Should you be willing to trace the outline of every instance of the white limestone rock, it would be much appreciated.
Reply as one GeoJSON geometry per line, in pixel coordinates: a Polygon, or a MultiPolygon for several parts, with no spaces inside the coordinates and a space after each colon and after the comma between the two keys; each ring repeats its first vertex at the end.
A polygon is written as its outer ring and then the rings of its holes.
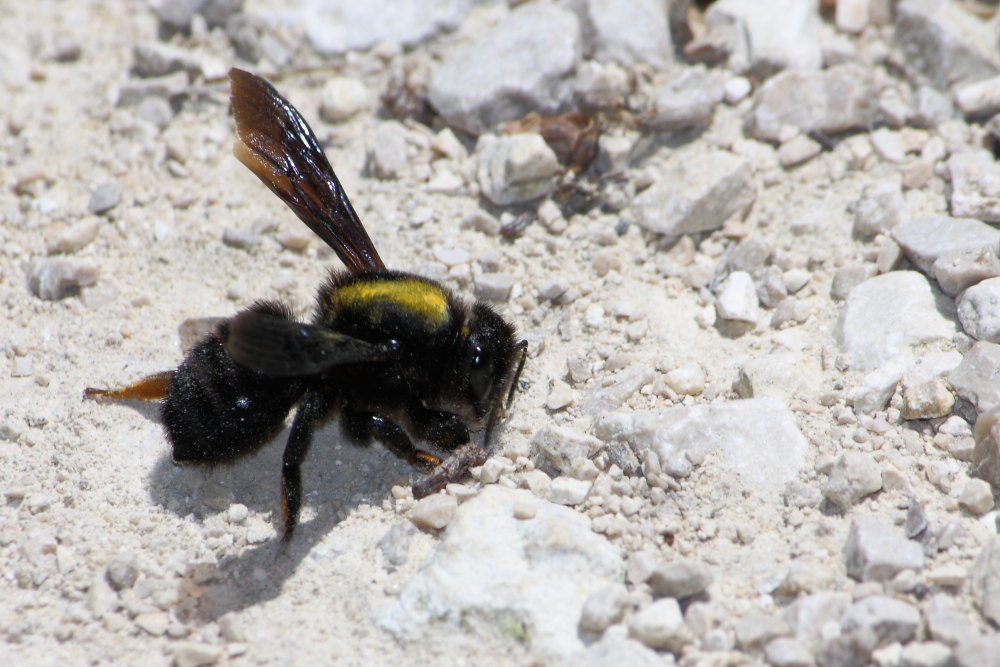
{"type": "Polygon", "coordinates": [[[718,451],[749,488],[781,494],[788,482],[795,478],[802,467],[807,449],[807,442],[799,430],[794,416],[785,403],[775,398],[755,398],[708,405],[671,408],[658,411],[626,413],[608,413],[601,416],[595,425],[594,435],[608,443],[618,438],[627,441],[640,459],[646,450],[654,451],[659,461],[669,461],[677,452],[690,452],[691,456],[702,457],[710,451],[718,451]]]}
{"type": "Polygon", "coordinates": [[[476,136],[502,122],[521,118],[532,110],[547,115],[558,112],[572,97],[571,77],[581,59],[582,39],[579,20],[573,12],[558,5],[545,3],[528,3],[514,9],[489,30],[448,50],[430,73],[427,92],[429,101],[449,125],[476,136]]]}
{"type": "Polygon", "coordinates": [[[835,334],[845,361],[851,369],[868,372],[897,357],[909,358],[917,346],[941,340],[949,340],[957,332],[954,322],[943,314],[953,310],[953,304],[932,286],[922,274],[911,271],[896,271],[869,279],[854,288],[849,295],[837,324],[835,334]]]}
{"type": "Polygon", "coordinates": [[[659,180],[635,199],[632,206],[637,224],[649,231],[670,236],[708,231],[721,227],[731,217],[742,218],[756,199],[756,187],[751,177],[749,164],[732,153],[722,150],[705,153],[691,153],[683,151],[675,153],[659,173],[659,180]]]}
{"type": "Polygon", "coordinates": [[[408,582],[381,620],[381,626],[401,641],[453,645],[457,636],[471,643],[479,636],[514,636],[528,645],[529,651],[541,661],[551,663],[564,659],[584,649],[578,634],[578,624],[584,603],[597,590],[624,583],[624,564],[618,549],[590,529],[590,519],[569,509],[541,501],[529,492],[491,485],[459,507],[438,546],[418,573],[408,582]],[[533,518],[515,518],[515,507],[526,502],[534,503],[537,509],[533,518]]]}

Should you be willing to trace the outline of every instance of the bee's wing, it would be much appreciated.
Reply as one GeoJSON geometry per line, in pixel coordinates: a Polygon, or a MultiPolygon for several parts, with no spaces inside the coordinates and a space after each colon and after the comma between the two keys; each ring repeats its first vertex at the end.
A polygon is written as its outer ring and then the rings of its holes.
{"type": "Polygon", "coordinates": [[[223,343],[230,356],[239,364],[268,376],[298,377],[318,374],[337,366],[352,363],[389,360],[396,356],[396,348],[393,344],[385,345],[372,344],[326,328],[304,323],[300,323],[251,311],[244,311],[230,320],[226,337],[223,343]]]}
{"type": "Polygon", "coordinates": [[[234,145],[234,154],[296,213],[301,220],[330,246],[349,269],[355,273],[370,269],[385,270],[384,265],[308,124],[293,106],[289,103],[263,78],[233,67],[229,73],[231,85],[231,102],[239,140],[234,145]]]}

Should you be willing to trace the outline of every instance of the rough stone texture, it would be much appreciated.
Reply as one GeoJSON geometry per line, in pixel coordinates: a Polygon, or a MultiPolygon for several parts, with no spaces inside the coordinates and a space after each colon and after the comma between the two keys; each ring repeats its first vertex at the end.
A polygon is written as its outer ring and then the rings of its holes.
{"type": "Polygon", "coordinates": [[[919,372],[909,372],[902,377],[903,403],[900,409],[903,419],[928,419],[944,417],[950,414],[955,402],[955,398],[945,382],[939,377],[929,377],[919,372]]]}
{"type": "Polygon", "coordinates": [[[849,633],[859,629],[866,629],[874,632],[879,645],[895,642],[905,643],[914,637],[920,626],[920,613],[915,607],[895,598],[882,595],[873,595],[856,602],[847,609],[842,620],[842,629],[849,633]]]}
{"type": "Polygon", "coordinates": [[[784,610],[784,614],[795,634],[795,638],[813,652],[818,649],[824,634],[824,628],[831,624],[839,627],[843,614],[851,603],[851,595],[844,593],[823,591],[798,598],[784,610]]]}
{"type": "Polygon", "coordinates": [[[673,408],[654,412],[610,413],[599,418],[595,426],[595,435],[606,442],[619,438],[624,438],[638,454],[648,449],[656,453],[660,461],[667,461],[677,452],[688,452],[702,456],[709,451],[718,450],[749,487],[781,493],[787,482],[795,478],[803,463],[808,444],[796,425],[794,416],[782,401],[769,398],[757,398],[686,408],[673,408]]]}
{"type": "Polygon", "coordinates": [[[690,634],[685,626],[678,602],[672,598],[664,598],[647,605],[631,616],[628,623],[629,635],[646,645],[654,648],[678,651],[690,640],[690,634]]]}
{"type": "Polygon", "coordinates": [[[596,454],[604,444],[595,437],[569,428],[547,425],[538,431],[532,438],[532,444],[545,458],[552,465],[561,473],[575,477],[580,468],[581,461],[588,459],[596,454]]]}
{"type": "Polygon", "coordinates": [[[721,102],[724,96],[723,81],[717,73],[708,71],[702,65],[683,70],[679,76],[658,88],[653,96],[652,108],[640,118],[643,128],[652,131],[663,131],[705,126],[711,119],[715,106],[721,102]]]}
{"type": "Polygon", "coordinates": [[[960,397],[972,403],[980,414],[1000,406],[1000,384],[997,380],[1000,376],[1000,345],[982,341],[976,343],[963,358],[961,363],[947,375],[947,379],[952,387],[960,397]]]}
{"type": "Polygon", "coordinates": [[[875,83],[870,70],[854,64],[846,64],[819,71],[788,70],[767,80],[755,93],[755,106],[751,116],[752,133],[756,138],[768,141],[779,141],[783,130],[787,126],[797,127],[803,133],[816,132],[835,134],[852,129],[867,127],[873,123],[877,112],[875,83]]]}
{"type": "Polygon", "coordinates": [[[854,232],[860,236],[870,236],[887,233],[901,221],[904,202],[900,185],[894,181],[888,180],[865,186],[859,198],[851,203],[851,211],[854,215],[854,232]]]}
{"type": "Polygon", "coordinates": [[[792,138],[782,143],[778,150],[778,156],[780,164],[786,168],[791,168],[807,162],[821,153],[823,149],[822,145],[805,134],[797,134],[792,138]]]}
{"type": "Polygon", "coordinates": [[[988,222],[1000,222],[1000,167],[991,154],[985,151],[968,151],[951,156],[947,164],[951,175],[952,187],[950,201],[952,215],[975,218],[988,222]]]}
{"type": "Polygon", "coordinates": [[[1000,278],[991,278],[978,283],[967,289],[957,301],[957,314],[965,332],[977,340],[1000,343],[1000,295],[1000,278]]]}
{"type": "Polygon", "coordinates": [[[417,501],[410,513],[409,518],[415,526],[425,529],[438,530],[448,525],[454,515],[458,505],[456,497],[444,494],[435,494],[417,501]]]}
{"type": "Polygon", "coordinates": [[[681,600],[704,592],[713,581],[711,569],[699,559],[687,558],[657,566],[650,575],[648,582],[654,595],[658,597],[669,597],[681,600]]]}
{"type": "Polygon", "coordinates": [[[587,632],[602,633],[610,626],[621,621],[629,604],[628,590],[622,585],[616,585],[603,588],[595,592],[588,597],[581,610],[580,629],[587,632]]]}
{"type": "Polygon", "coordinates": [[[673,48],[667,23],[667,13],[659,0],[586,0],[579,5],[585,54],[588,58],[603,62],[612,61],[628,67],[642,62],[662,68],[673,60],[672,53],[673,48]]]}
{"type": "Polygon", "coordinates": [[[273,22],[298,25],[305,31],[312,46],[320,53],[329,56],[355,50],[366,50],[381,41],[398,43],[404,46],[412,46],[443,31],[454,29],[473,3],[468,0],[369,0],[365,2],[355,2],[351,0],[310,0],[285,6],[278,10],[267,11],[262,15],[273,22]]]}
{"type": "Polygon", "coordinates": [[[49,257],[37,260],[31,265],[28,279],[29,287],[34,294],[42,299],[51,300],[61,299],[78,293],[79,288],[95,284],[100,273],[99,266],[88,260],[59,257],[49,257]]]}
{"type": "Polygon", "coordinates": [[[951,593],[940,593],[935,595],[923,605],[923,612],[927,626],[927,633],[930,638],[948,645],[953,646],[966,643],[978,635],[978,629],[970,622],[966,612],[951,593]]]}
{"type": "Polygon", "coordinates": [[[737,645],[744,650],[753,650],[758,649],[775,638],[791,634],[791,628],[785,619],[768,613],[754,611],[740,619],[735,628],[737,645]]]}
{"type": "Polygon", "coordinates": [[[822,384],[820,369],[815,361],[803,355],[791,352],[778,352],[748,360],[740,367],[733,389],[742,398],[762,398],[769,397],[787,400],[797,395],[807,396],[814,395],[822,384]]]}
{"type": "Polygon", "coordinates": [[[635,364],[615,374],[611,380],[606,386],[596,387],[588,392],[581,402],[581,407],[587,414],[599,414],[619,407],[625,400],[643,387],[653,382],[655,375],[652,369],[645,365],[635,364]]]}
{"type": "Polygon", "coordinates": [[[971,583],[971,589],[977,606],[982,614],[994,624],[1000,623],[1000,537],[994,536],[987,541],[980,553],[972,570],[971,583]]]}
{"type": "Polygon", "coordinates": [[[122,186],[116,182],[106,182],[97,186],[92,193],[91,197],[88,204],[88,212],[95,214],[102,214],[107,212],[119,204],[122,197],[122,186]]]}
{"type": "Polygon", "coordinates": [[[911,271],[897,271],[869,279],[851,290],[836,326],[836,337],[847,364],[853,369],[866,372],[876,369],[890,359],[911,356],[915,347],[935,341],[950,339],[956,332],[955,323],[943,314],[953,310],[953,304],[936,290],[922,274],[911,271]]]}
{"type": "Polygon", "coordinates": [[[582,47],[579,20],[571,11],[550,4],[530,3],[516,8],[498,24],[472,42],[458,46],[446,53],[442,61],[432,70],[428,84],[428,99],[449,125],[477,135],[502,122],[520,118],[533,110],[546,115],[554,113],[568,100],[571,93],[568,78],[574,71],[580,58],[582,47]]]}
{"type": "Polygon", "coordinates": [[[959,494],[958,499],[960,506],[972,513],[979,515],[984,514],[994,508],[994,501],[991,487],[989,483],[981,479],[970,479],[962,488],[959,494]]]}
{"type": "Polygon", "coordinates": [[[526,133],[505,136],[481,135],[476,150],[478,158],[477,176],[483,195],[499,206],[521,203],[542,197],[552,192],[556,184],[556,175],[561,171],[556,156],[540,135],[526,133]]]}
{"type": "Polygon", "coordinates": [[[743,217],[756,198],[756,188],[751,177],[749,165],[742,159],[726,151],[718,151],[689,155],[682,151],[672,156],[660,172],[657,182],[638,196],[632,204],[636,223],[649,231],[671,236],[712,230],[721,227],[730,217],[743,217]]]}
{"type": "Polygon", "coordinates": [[[959,667],[1000,667],[1000,633],[994,633],[989,635],[970,638],[956,647],[953,654],[955,664],[959,667]]]}
{"type": "Polygon", "coordinates": [[[368,171],[380,179],[392,179],[397,178],[404,174],[409,165],[410,149],[408,142],[408,130],[400,123],[396,121],[387,121],[377,125],[369,142],[366,159],[368,171]]]}
{"type": "Polygon", "coordinates": [[[976,249],[950,251],[939,255],[932,265],[932,273],[942,291],[951,296],[955,296],[972,286],[984,280],[1000,276],[1000,257],[998,257],[998,249],[990,247],[981,247],[976,249]]]}
{"type": "Polygon", "coordinates": [[[638,667],[664,667],[664,659],[660,654],[637,641],[616,633],[608,632],[597,642],[589,646],[583,652],[575,654],[561,663],[561,667],[613,667],[617,665],[628,665],[638,667]]]}
{"type": "Polygon", "coordinates": [[[888,581],[901,571],[908,570],[920,571],[923,567],[924,557],[920,544],[902,537],[892,525],[879,519],[864,518],[855,521],[851,528],[844,550],[847,571],[848,575],[860,581],[888,581]]]}
{"type": "Polygon", "coordinates": [[[992,78],[962,86],[955,91],[955,100],[958,107],[963,113],[974,116],[1000,113],[1000,77],[992,77],[992,78]]]}
{"type": "Polygon", "coordinates": [[[767,663],[773,667],[810,667],[814,664],[812,654],[806,646],[796,639],[785,637],[779,637],[768,642],[764,648],[764,653],[767,663]]]}
{"type": "Polygon", "coordinates": [[[869,453],[848,451],[843,453],[831,468],[828,479],[823,488],[823,495],[841,510],[846,511],[862,498],[882,489],[882,479],[879,465],[869,453]]]}
{"type": "Polygon", "coordinates": [[[576,630],[580,612],[589,595],[604,587],[624,581],[624,564],[617,549],[600,536],[591,531],[588,518],[568,509],[541,502],[526,491],[490,486],[460,506],[433,555],[418,574],[410,580],[382,619],[382,626],[402,641],[432,642],[437,634],[467,633],[493,635],[516,635],[530,641],[533,651],[549,660],[563,659],[583,649],[576,630]],[[539,506],[533,519],[518,519],[514,515],[515,504],[532,500],[539,506]]]}
{"type": "Polygon", "coordinates": [[[916,126],[930,128],[936,127],[951,118],[955,115],[955,109],[949,96],[930,86],[922,85],[914,91],[911,102],[912,109],[910,121],[916,126]]]}
{"type": "Polygon", "coordinates": [[[721,319],[748,323],[755,323],[760,315],[758,295],[752,277],[746,271],[734,271],[721,283],[716,303],[716,312],[721,319]]]}
{"type": "Polygon", "coordinates": [[[884,409],[894,392],[906,369],[907,365],[898,360],[892,360],[883,364],[863,377],[854,390],[852,396],[852,401],[854,409],[857,413],[868,414],[884,409]]]}
{"type": "Polygon", "coordinates": [[[65,229],[48,248],[49,253],[72,254],[82,249],[92,242],[97,236],[101,226],[101,221],[96,218],[86,218],[65,229]]]}
{"type": "MultiPolygon", "coordinates": [[[[745,26],[747,37],[747,65],[755,75],[764,77],[783,69],[819,69],[822,64],[822,55],[820,47],[820,25],[814,4],[809,0],[775,0],[769,4],[766,11],[761,11],[760,5],[753,0],[721,0],[712,4],[706,14],[706,20],[713,24],[725,23],[745,26]],[[775,35],[782,35],[783,39],[775,39],[775,35]]],[[[740,65],[731,60],[730,65],[740,72],[740,65]]]]}
{"type": "MultiPolygon", "coordinates": [[[[987,482],[995,488],[1000,488],[1000,407],[992,407],[984,412],[980,412],[974,428],[975,447],[972,456],[972,473],[987,482]]],[[[995,372],[990,374],[988,385],[996,385],[995,372]]]]}
{"type": "Polygon", "coordinates": [[[997,74],[998,66],[995,37],[984,22],[952,3],[933,0],[905,0],[898,5],[896,12],[895,33],[896,46],[903,52],[905,63],[919,71],[939,90],[945,90],[953,84],[977,81],[997,74]]]}
{"type": "Polygon", "coordinates": [[[325,120],[332,123],[344,121],[370,106],[372,101],[370,92],[363,82],[353,77],[337,76],[327,80],[324,86],[319,111],[320,116],[325,120]]]}
{"type": "Polygon", "coordinates": [[[978,251],[984,248],[996,253],[1000,245],[1000,231],[978,220],[945,216],[925,216],[906,221],[892,228],[892,236],[903,249],[908,259],[927,275],[932,272],[934,263],[941,257],[950,253],[966,251],[978,251]]]}

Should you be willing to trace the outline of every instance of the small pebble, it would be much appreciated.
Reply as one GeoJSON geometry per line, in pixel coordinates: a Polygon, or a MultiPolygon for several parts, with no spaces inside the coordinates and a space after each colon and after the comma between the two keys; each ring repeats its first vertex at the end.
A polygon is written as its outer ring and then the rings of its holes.
{"type": "Polygon", "coordinates": [[[201,643],[187,642],[178,642],[173,645],[173,653],[174,661],[177,667],[199,667],[216,664],[224,656],[223,647],[201,643]]]}
{"type": "Polygon", "coordinates": [[[22,356],[16,356],[13,360],[11,366],[11,377],[31,377],[34,373],[33,364],[30,357],[22,356]]]}
{"type": "Polygon", "coordinates": [[[106,576],[108,581],[114,589],[119,591],[130,588],[134,585],[138,577],[138,570],[136,564],[136,558],[135,554],[127,553],[122,553],[114,556],[109,560],[106,569],[106,576]]]}
{"type": "Polygon", "coordinates": [[[748,323],[755,323],[759,317],[759,303],[752,277],[744,271],[734,271],[721,285],[716,304],[716,309],[719,317],[726,320],[731,320],[748,323]]]}
{"type": "Polygon", "coordinates": [[[590,491],[592,485],[589,481],[560,476],[552,480],[550,485],[546,494],[546,499],[556,504],[572,506],[578,505],[584,501],[590,491]]]}
{"type": "Polygon", "coordinates": [[[247,251],[253,250],[260,243],[260,238],[258,234],[251,230],[230,228],[227,227],[223,233],[222,241],[227,246],[247,251]]]}
{"type": "Polygon", "coordinates": [[[422,499],[415,503],[409,514],[410,521],[420,529],[440,530],[449,524],[458,506],[457,500],[452,496],[447,494],[437,493],[422,499]]]}
{"type": "Polygon", "coordinates": [[[713,575],[711,569],[700,560],[687,558],[657,566],[652,572],[648,581],[655,597],[668,597],[681,600],[704,592],[713,581],[713,575]]]}
{"type": "Polygon", "coordinates": [[[365,85],[360,81],[350,77],[336,76],[327,80],[324,86],[319,111],[320,116],[326,121],[332,123],[342,122],[368,107],[371,103],[370,95],[365,85]]]}
{"type": "Polygon", "coordinates": [[[247,507],[240,503],[235,503],[230,505],[227,511],[227,520],[233,524],[242,524],[248,518],[249,512],[247,507]]]}
{"type": "Polygon", "coordinates": [[[509,274],[496,272],[498,273],[483,273],[476,277],[474,283],[475,294],[477,298],[498,303],[507,301],[510,297],[514,282],[514,277],[509,274]]]}
{"type": "Polygon", "coordinates": [[[48,248],[49,254],[71,254],[85,247],[95,239],[101,226],[100,220],[96,218],[87,218],[65,229],[48,248]]]}
{"type": "Polygon", "coordinates": [[[138,627],[150,635],[157,637],[165,634],[170,623],[170,617],[164,612],[152,612],[150,613],[143,613],[136,615],[134,622],[138,627]]]}
{"type": "Polygon", "coordinates": [[[989,483],[981,479],[970,479],[963,487],[959,495],[958,500],[961,507],[972,514],[981,515],[993,509],[994,505],[993,493],[989,483]]]}
{"type": "Polygon", "coordinates": [[[824,496],[840,509],[846,511],[862,498],[876,492],[882,488],[882,481],[880,467],[871,454],[849,451],[841,455],[833,465],[823,491],[824,496]]]}
{"type": "Polygon", "coordinates": [[[93,214],[101,214],[105,213],[119,204],[122,196],[122,188],[118,183],[112,182],[106,182],[97,186],[92,193],[88,206],[88,211],[93,214]]]}
{"type": "Polygon", "coordinates": [[[581,630],[594,633],[602,633],[609,627],[621,621],[629,602],[628,593],[624,586],[607,586],[591,594],[584,603],[581,613],[579,625],[581,630]]]}
{"type": "Polygon", "coordinates": [[[297,231],[290,230],[279,233],[275,238],[281,246],[287,250],[295,252],[303,252],[311,243],[313,236],[311,233],[297,231]]]}
{"type": "Polygon", "coordinates": [[[705,374],[702,368],[697,364],[692,363],[687,365],[674,369],[666,373],[665,379],[669,387],[679,395],[686,395],[697,396],[703,392],[705,384],[705,374]]]}
{"type": "Polygon", "coordinates": [[[844,549],[847,573],[853,578],[862,582],[873,581],[881,582],[891,580],[899,572],[906,569],[921,571],[924,561],[921,545],[900,535],[892,525],[880,519],[863,518],[855,521],[851,528],[844,549]]]}
{"type": "Polygon", "coordinates": [[[560,380],[553,381],[546,402],[546,408],[551,411],[559,411],[571,405],[574,399],[574,394],[572,388],[566,383],[560,380]]]}
{"type": "Polygon", "coordinates": [[[968,574],[963,567],[955,565],[947,565],[926,571],[924,577],[929,584],[949,588],[960,588],[968,578],[968,574]]]}
{"type": "Polygon", "coordinates": [[[85,260],[60,257],[49,257],[38,260],[32,264],[29,277],[29,287],[36,296],[46,300],[58,300],[77,293],[81,287],[89,286],[95,284],[100,273],[100,267],[92,262],[85,260]]]}
{"type": "Polygon", "coordinates": [[[647,605],[631,616],[628,622],[628,631],[630,636],[652,648],[678,651],[691,639],[690,634],[685,625],[678,602],[672,598],[663,598],[647,605]]]}

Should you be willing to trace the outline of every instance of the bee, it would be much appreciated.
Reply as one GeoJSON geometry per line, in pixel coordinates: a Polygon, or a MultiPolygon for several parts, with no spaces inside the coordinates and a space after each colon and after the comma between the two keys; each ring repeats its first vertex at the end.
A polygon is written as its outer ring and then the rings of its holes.
{"type": "Polygon", "coordinates": [[[265,79],[234,67],[229,73],[232,109],[237,131],[233,153],[339,256],[348,271],[333,270],[317,292],[315,310],[311,322],[297,321],[289,305],[263,299],[225,321],[193,347],[177,369],[149,376],[119,389],[86,389],[84,396],[161,401],[161,416],[175,462],[221,463],[253,453],[277,435],[291,409],[295,412],[281,462],[281,501],[284,541],[289,541],[297,524],[302,496],[300,469],[319,424],[337,414],[348,440],[360,445],[377,439],[398,456],[433,473],[413,486],[417,497],[434,492],[483,461],[495,425],[509,407],[525,361],[527,343],[516,339],[515,328],[484,302],[466,303],[434,280],[386,268],[307,122],[265,79]],[[411,436],[453,454],[445,461],[415,446],[411,436]],[[471,443],[470,430],[485,429],[482,448],[471,443]]]}

